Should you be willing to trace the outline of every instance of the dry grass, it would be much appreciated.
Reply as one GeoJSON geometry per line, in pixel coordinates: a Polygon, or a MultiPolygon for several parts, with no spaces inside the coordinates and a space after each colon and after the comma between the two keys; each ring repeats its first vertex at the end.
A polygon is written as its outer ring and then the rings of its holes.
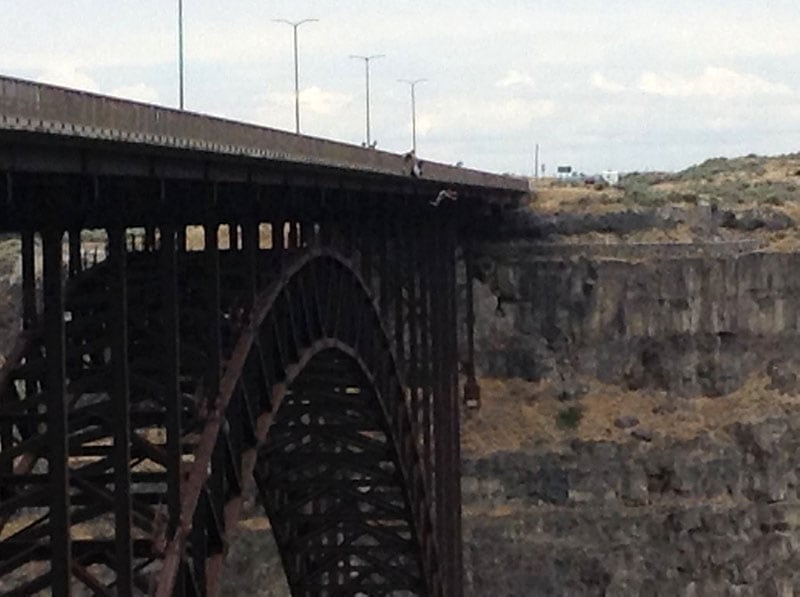
{"type": "Polygon", "coordinates": [[[636,230],[628,234],[620,235],[614,233],[592,232],[561,237],[558,243],[567,245],[578,244],[588,244],[621,245],[635,243],[691,243],[697,240],[696,235],[689,225],[682,223],[673,227],[662,229],[648,229],[636,230]]]}
{"type": "Polygon", "coordinates": [[[256,516],[249,518],[242,519],[238,522],[238,526],[241,530],[250,531],[260,531],[271,532],[271,526],[269,520],[264,514],[260,516],[256,516]]]}
{"type": "MultiPolygon", "coordinates": [[[[795,253],[800,252],[800,235],[794,230],[787,230],[778,232],[768,235],[768,242],[767,249],[774,252],[785,253],[795,253]]],[[[799,212],[797,221],[800,222],[800,214],[799,212]]]]}
{"type": "MultiPolygon", "coordinates": [[[[634,174],[623,178],[622,187],[597,190],[593,187],[576,183],[565,183],[551,179],[538,179],[531,207],[542,214],[601,214],[636,209],[674,205],[689,208],[699,204],[715,204],[722,209],[738,212],[762,208],[785,214],[800,225],[800,154],[773,157],[749,156],[731,159],[712,159],[677,173],[654,173],[634,174]]],[[[615,244],[630,242],[665,243],[707,241],[702,230],[693,231],[689,225],[681,224],[673,228],[640,230],[626,235],[592,233],[566,237],[560,240],[566,243],[615,244]]],[[[794,227],[780,231],[761,229],[750,231],[720,227],[714,233],[714,241],[760,240],[766,250],[777,252],[800,252],[800,236],[794,227]]]]}
{"type": "Polygon", "coordinates": [[[632,391],[587,379],[581,380],[590,390],[580,401],[562,402],[557,399],[557,393],[549,382],[534,383],[516,380],[481,379],[482,403],[479,412],[468,415],[463,428],[463,448],[466,456],[476,456],[504,450],[511,451],[527,446],[542,445],[553,451],[575,439],[590,441],[629,441],[630,432],[616,427],[613,422],[620,416],[636,416],[640,422],[639,427],[650,429],[657,435],[678,439],[689,439],[705,432],[720,437],[724,436],[726,428],[736,422],[751,422],[784,415],[800,406],[800,396],[782,394],[767,388],[768,377],[762,375],[752,377],[739,390],[724,397],[686,400],[668,398],[664,392],[632,391]],[[576,429],[558,429],[555,418],[562,409],[577,405],[583,409],[583,417],[576,429]],[[675,402],[675,412],[665,412],[663,407],[675,402]]]}
{"type": "Polygon", "coordinates": [[[736,211],[766,206],[765,205],[794,217],[800,215],[800,174],[800,155],[772,157],[749,157],[726,160],[713,160],[688,169],[669,178],[651,185],[650,189],[655,192],[684,194],[716,202],[720,205],[736,211]]]}
{"type": "Polygon", "coordinates": [[[535,195],[530,206],[541,213],[552,214],[562,212],[579,213],[583,212],[594,213],[603,213],[617,211],[623,209],[622,201],[625,193],[620,189],[610,187],[599,191],[589,185],[570,186],[550,178],[542,178],[537,181],[535,195]]]}

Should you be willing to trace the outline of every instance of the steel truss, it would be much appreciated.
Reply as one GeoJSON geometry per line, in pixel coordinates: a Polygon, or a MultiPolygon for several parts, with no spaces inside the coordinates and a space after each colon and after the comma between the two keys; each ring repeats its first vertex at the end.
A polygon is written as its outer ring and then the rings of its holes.
{"type": "Polygon", "coordinates": [[[451,204],[433,205],[408,192],[341,191],[277,184],[194,182],[157,178],[7,175],[4,204],[19,225],[23,271],[23,329],[0,375],[0,591],[5,595],[55,594],[138,595],[216,595],[224,578],[224,559],[246,492],[253,481],[271,522],[288,580],[294,595],[408,595],[459,596],[461,589],[460,490],[456,292],[457,221],[451,204]],[[100,229],[106,239],[104,250],[88,264],[82,253],[81,233],[100,229]],[[39,246],[43,267],[41,279],[37,274],[39,246]],[[201,226],[198,239],[187,226],[201,226]]]}

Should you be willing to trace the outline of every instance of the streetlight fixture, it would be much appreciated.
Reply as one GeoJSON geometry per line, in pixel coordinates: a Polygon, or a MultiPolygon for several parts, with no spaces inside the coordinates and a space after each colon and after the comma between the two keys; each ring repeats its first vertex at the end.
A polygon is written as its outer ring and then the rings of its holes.
{"type": "Polygon", "coordinates": [[[398,79],[398,82],[405,83],[410,86],[411,94],[412,120],[412,150],[415,155],[416,153],[416,111],[415,88],[418,83],[426,82],[427,79],[422,78],[420,79],[411,80],[403,79],[398,79]]]}
{"type": "Polygon", "coordinates": [[[313,22],[317,22],[319,19],[311,18],[298,21],[291,21],[284,19],[273,19],[274,22],[287,24],[293,28],[294,67],[295,97],[295,113],[296,133],[300,134],[300,120],[299,97],[299,83],[298,60],[298,50],[297,31],[299,26],[305,23],[313,22]]]}
{"type": "Polygon", "coordinates": [[[350,58],[364,60],[365,64],[366,84],[366,147],[371,147],[370,122],[370,75],[369,64],[371,60],[378,59],[386,56],[382,54],[372,55],[367,56],[357,55],[350,55],[350,58]]]}
{"type": "Polygon", "coordinates": [[[180,110],[184,110],[184,47],[183,24],[183,0],[178,0],[178,43],[179,65],[179,106],[180,110]]]}

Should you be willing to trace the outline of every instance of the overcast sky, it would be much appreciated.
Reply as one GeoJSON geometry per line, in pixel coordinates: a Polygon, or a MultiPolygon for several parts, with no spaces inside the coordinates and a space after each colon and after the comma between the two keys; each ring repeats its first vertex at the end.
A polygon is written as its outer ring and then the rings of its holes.
{"type": "MultiPolygon", "coordinates": [[[[372,65],[372,136],[382,149],[401,152],[411,148],[410,93],[397,79],[428,78],[417,87],[418,153],[423,158],[501,172],[533,173],[533,147],[538,141],[548,172],[565,163],[587,172],[602,170],[678,169],[712,156],[800,151],[800,4],[793,0],[404,0],[184,0],[186,51],[186,108],[293,131],[294,126],[291,28],[271,19],[320,19],[300,28],[301,127],[304,133],[356,143],[364,141],[364,67],[349,54],[386,54],[372,65]]],[[[177,0],[0,0],[0,73],[150,102],[177,104],[177,0]]]]}

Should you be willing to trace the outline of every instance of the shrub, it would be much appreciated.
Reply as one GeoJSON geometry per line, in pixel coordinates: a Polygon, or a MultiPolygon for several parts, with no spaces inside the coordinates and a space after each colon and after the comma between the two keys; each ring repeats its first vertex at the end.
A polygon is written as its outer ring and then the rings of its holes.
{"type": "Polygon", "coordinates": [[[556,425],[559,429],[566,430],[573,430],[578,427],[583,416],[583,408],[576,405],[560,410],[556,416],[556,425]]]}

